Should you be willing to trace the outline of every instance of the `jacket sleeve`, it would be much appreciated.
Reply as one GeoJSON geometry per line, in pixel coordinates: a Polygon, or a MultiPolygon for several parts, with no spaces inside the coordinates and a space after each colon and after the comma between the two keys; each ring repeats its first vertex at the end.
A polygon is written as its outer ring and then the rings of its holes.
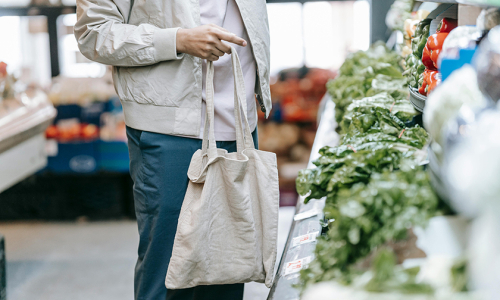
{"type": "Polygon", "coordinates": [[[162,29],[150,24],[130,25],[126,23],[130,10],[130,0],[77,0],[77,21],[74,28],[74,32],[81,53],[90,60],[109,65],[130,67],[151,65],[161,61],[181,59],[183,55],[178,55],[176,49],[176,35],[178,28],[170,28],[162,29]]]}

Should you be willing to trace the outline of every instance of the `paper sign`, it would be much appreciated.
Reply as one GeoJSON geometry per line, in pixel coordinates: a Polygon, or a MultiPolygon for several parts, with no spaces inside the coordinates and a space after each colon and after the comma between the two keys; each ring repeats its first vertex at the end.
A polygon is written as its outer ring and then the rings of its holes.
{"type": "Polygon", "coordinates": [[[296,237],[292,239],[292,247],[295,247],[299,245],[308,243],[316,241],[316,237],[319,235],[319,231],[315,231],[317,232],[312,232],[307,234],[296,237]]]}
{"type": "Polygon", "coordinates": [[[309,264],[312,260],[312,256],[308,256],[301,259],[296,260],[286,263],[284,273],[285,276],[291,274],[299,272],[300,270],[309,264]]]}

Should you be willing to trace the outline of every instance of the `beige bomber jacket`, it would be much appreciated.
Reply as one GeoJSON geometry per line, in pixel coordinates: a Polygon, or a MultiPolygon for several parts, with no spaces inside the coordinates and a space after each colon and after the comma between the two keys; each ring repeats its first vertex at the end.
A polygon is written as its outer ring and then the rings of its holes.
{"type": "MultiPolygon", "coordinates": [[[[113,66],[113,76],[115,88],[123,106],[126,125],[136,129],[166,134],[198,136],[201,119],[202,97],[202,59],[185,54],[178,55],[176,49],[176,33],[179,28],[192,28],[200,25],[200,17],[199,0],[77,0],[77,20],[74,31],[80,50],[84,56],[91,60],[113,66]]],[[[251,43],[257,68],[255,92],[262,110],[266,112],[266,118],[272,107],[269,86],[270,40],[266,4],[266,0],[236,0],[251,43]]]]}

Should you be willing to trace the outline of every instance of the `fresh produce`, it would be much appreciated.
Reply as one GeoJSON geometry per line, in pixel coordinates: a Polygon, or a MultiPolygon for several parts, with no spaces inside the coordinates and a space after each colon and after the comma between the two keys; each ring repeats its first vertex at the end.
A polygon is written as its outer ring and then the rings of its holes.
{"type": "Polygon", "coordinates": [[[307,195],[305,202],[307,202],[311,199],[320,199],[326,196],[328,202],[335,202],[339,189],[344,188],[348,188],[357,183],[362,182],[368,182],[372,173],[385,170],[393,170],[399,167],[400,161],[404,158],[411,157],[412,152],[402,152],[392,147],[387,147],[386,143],[379,143],[375,142],[353,146],[351,145],[344,145],[336,147],[325,147],[320,150],[321,157],[314,162],[316,168],[301,170],[296,180],[297,192],[302,195],[307,195]]]}
{"type": "MultiPolygon", "coordinates": [[[[450,31],[457,27],[457,20],[447,18],[443,18],[440,23],[435,34],[430,35],[426,42],[425,47],[423,50],[421,62],[425,68],[424,73],[420,74],[419,73],[418,88],[419,93],[426,96],[440,83],[440,79],[438,75],[438,61],[445,41],[450,31]]],[[[414,81],[411,78],[410,80],[413,85],[414,81]]]]}
{"type": "Polygon", "coordinates": [[[415,55],[414,54],[410,54],[409,56],[408,54],[406,61],[406,65],[407,69],[403,74],[407,76],[407,81],[409,86],[416,88],[418,84],[418,81],[419,75],[423,73],[425,69],[425,67],[422,62],[422,60],[415,55]]]}
{"type": "Polygon", "coordinates": [[[404,22],[404,29],[403,34],[404,40],[404,44],[402,48],[402,55],[405,59],[408,55],[412,54],[411,41],[415,33],[418,24],[429,15],[429,11],[419,9],[418,11],[411,13],[411,18],[406,19],[404,22]]]}
{"type": "Polygon", "coordinates": [[[345,109],[351,104],[353,100],[360,99],[368,95],[372,95],[384,91],[395,91],[399,94],[403,93],[406,97],[407,92],[404,92],[404,81],[400,81],[398,86],[391,82],[395,79],[403,79],[399,64],[401,57],[394,52],[388,50],[384,44],[377,43],[371,47],[368,51],[361,51],[351,54],[346,60],[339,70],[339,74],[335,79],[328,82],[327,87],[332,99],[336,105],[336,119],[339,123],[342,120],[345,109]]]}
{"type": "Polygon", "coordinates": [[[329,220],[327,236],[319,237],[314,259],[306,270],[301,271],[301,283],[305,286],[316,282],[332,280],[349,285],[362,274],[371,274],[372,278],[363,285],[364,289],[377,292],[392,291],[407,293],[433,293],[432,286],[415,282],[418,269],[404,270],[396,264],[396,255],[391,247],[400,240],[407,238],[413,226],[424,225],[429,218],[439,213],[438,201],[430,186],[427,173],[417,166],[427,154],[422,150],[428,143],[429,137],[426,131],[418,126],[407,126],[417,113],[407,98],[406,80],[396,66],[383,62],[368,63],[366,59],[372,54],[357,52],[345,62],[339,76],[328,84],[328,88],[336,104],[336,115],[342,135],[340,145],[336,147],[325,147],[320,150],[320,157],[314,162],[315,168],[300,171],[296,183],[298,193],[306,197],[305,202],[315,199],[325,198],[324,219],[329,220]],[[381,246],[388,249],[379,252],[381,246]]]}
{"type": "Polygon", "coordinates": [[[79,141],[83,140],[85,141],[94,140],[99,138],[99,129],[96,125],[92,124],[88,124],[80,123],[72,121],[67,121],[60,124],[49,126],[46,130],[45,135],[47,139],[54,139],[62,142],[79,141]]]}
{"type": "Polygon", "coordinates": [[[387,14],[385,22],[388,27],[393,31],[397,30],[403,32],[405,29],[405,25],[404,20],[405,20],[411,17],[411,12],[414,4],[414,0],[396,0],[391,6],[387,14]]]}
{"type": "Polygon", "coordinates": [[[438,76],[439,72],[438,71],[426,69],[422,75],[422,81],[421,85],[418,90],[420,94],[424,95],[428,95],[437,85],[440,81],[440,80],[438,76]]]}
{"type": "Polygon", "coordinates": [[[430,36],[427,41],[422,58],[422,61],[426,68],[432,70],[438,70],[438,60],[444,41],[449,33],[445,32],[443,33],[436,33],[430,36]]]}
{"type": "Polygon", "coordinates": [[[456,19],[444,18],[443,18],[437,28],[436,33],[448,33],[450,32],[458,26],[458,23],[456,19]]]}
{"type": "MultiPolygon", "coordinates": [[[[417,113],[412,104],[405,97],[397,98],[392,97],[390,93],[384,92],[373,96],[364,98],[359,100],[355,100],[346,108],[343,119],[341,125],[342,128],[348,128],[350,124],[352,117],[355,112],[361,112],[373,107],[380,107],[388,109],[389,111],[402,121],[405,122],[410,121],[417,113]]],[[[406,95],[407,93],[406,89],[405,91],[406,95]]]]}
{"type": "Polygon", "coordinates": [[[423,57],[422,56],[422,52],[426,44],[427,39],[429,36],[430,25],[431,19],[423,19],[417,26],[414,35],[412,39],[412,53],[419,58],[423,57]]]}
{"type": "MultiPolygon", "coordinates": [[[[278,80],[270,86],[271,92],[271,96],[277,108],[270,117],[271,119],[279,122],[283,121],[288,122],[315,122],[317,119],[317,115],[319,104],[326,92],[326,83],[331,79],[335,77],[335,73],[324,69],[303,67],[296,69],[287,69],[280,72],[278,76],[278,80]]],[[[262,121],[266,119],[264,113],[259,113],[259,117],[262,121]]]]}
{"type": "Polygon", "coordinates": [[[411,41],[412,49],[412,53],[406,57],[406,70],[403,74],[407,77],[408,85],[414,88],[418,88],[418,82],[420,74],[424,73],[425,67],[422,62],[422,54],[426,44],[429,35],[429,31],[431,19],[424,19],[418,23],[411,41]]]}
{"type": "Polygon", "coordinates": [[[56,125],[50,125],[46,130],[45,135],[47,139],[57,139],[58,135],[59,135],[59,131],[56,125]]]}
{"type": "Polygon", "coordinates": [[[0,64],[0,79],[6,77],[7,75],[7,64],[5,62],[1,61],[0,64]]]}
{"type": "MultiPolygon", "coordinates": [[[[393,172],[388,169],[380,173],[373,174],[368,182],[357,182],[350,188],[341,188],[333,204],[328,197],[325,209],[325,217],[336,220],[329,223],[329,229],[326,236],[319,238],[315,253],[315,258],[306,270],[301,272],[301,278],[304,284],[308,284],[322,281],[335,280],[345,284],[351,283],[355,277],[367,271],[362,262],[370,253],[380,247],[406,238],[410,226],[425,225],[428,219],[438,214],[438,200],[433,192],[426,174],[420,167],[411,167],[405,164],[401,170],[393,172]]],[[[382,267],[376,265],[382,263],[380,255],[375,259],[373,266],[377,269],[376,276],[364,287],[369,290],[384,291],[388,289],[412,293],[433,291],[426,285],[419,285],[411,281],[407,285],[404,281],[391,287],[390,280],[394,281],[394,259],[391,251],[383,255],[388,257],[391,262],[385,272],[388,276],[381,276],[382,267]]]]}
{"type": "Polygon", "coordinates": [[[431,19],[423,19],[416,27],[414,35],[412,39],[412,53],[406,57],[406,69],[403,74],[407,77],[408,85],[413,88],[418,89],[419,93],[426,96],[441,82],[437,74],[438,64],[438,60],[443,47],[444,42],[450,31],[457,27],[457,20],[447,18],[443,18],[438,27],[436,32],[429,37],[429,31],[431,19]]]}
{"type": "Polygon", "coordinates": [[[341,145],[337,147],[325,147],[320,150],[321,157],[314,162],[316,169],[308,169],[300,171],[296,181],[298,194],[307,195],[306,202],[312,199],[318,199],[327,196],[333,199],[339,188],[348,187],[358,182],[367,182],[372,174],[386,169],[391,170],[397,169],[401,160],[405,158],[410,158],[427,143],[428,137],[427,133],[421,127],[406,128],[405,123],[397,117],[387,108],[366,105],[354,107],[348,116],[351,120],[342,122],[344,135],[341,145]]]}

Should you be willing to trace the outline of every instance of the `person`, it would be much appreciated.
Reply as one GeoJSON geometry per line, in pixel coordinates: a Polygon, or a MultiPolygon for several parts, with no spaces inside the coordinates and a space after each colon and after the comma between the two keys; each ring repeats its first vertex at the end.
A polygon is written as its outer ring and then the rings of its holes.
{"type": "Polygon", "coordinates": [[[256,96],[261,109],[268,115],[271,109],[269,82],[269,34],[266,0],[77,0],[77,20],[74,31],[81,53],[90,60],[113,66],[113,78],[115,87],[122,104],[126,121],[130,160],[130,171],[134,184],[134,201],[139,233],[138,259],[135,270],[134,291],[136,300],[193,299],[243,299],[243,284],[204,286],[178,290],[167,290],[164,283],[172,250],[178,219],[188,182],[187,172],[192,155],[200,148],[205,115],[205,78],[207,61],[214,61],[215,73],[214,81],[215,93],[215,134],[218,148],[224,148],[231,152],[237,151],[235,141],[233,76],[230,55],[231,51],[230,44],[234,46],[240,58],[246,87],[247,107],[248,119],[253,132],[252,136],[257,147],[257,115],[256,96]]]}

